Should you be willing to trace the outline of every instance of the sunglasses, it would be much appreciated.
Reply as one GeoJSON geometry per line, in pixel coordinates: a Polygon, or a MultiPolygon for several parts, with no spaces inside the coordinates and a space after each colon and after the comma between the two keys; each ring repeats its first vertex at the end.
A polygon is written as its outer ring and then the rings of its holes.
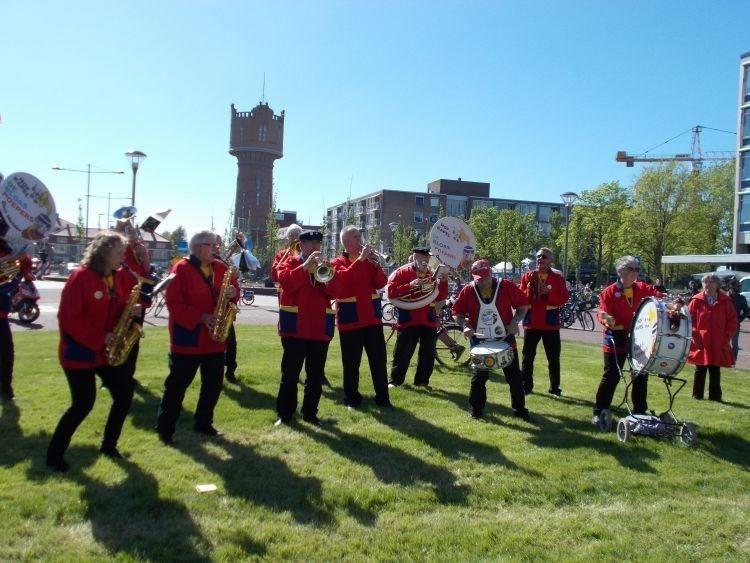
{"type": "Polygon", "coordinates": [[[550,259],[550,256],[545,255],[541,254],[536,256],[537,259],[550,259]]]}
{"type": "Polygon", "coordinates": [[[638,267],[628,266],[623,269],[630,272],[640,272],[640,267],[638,267]]]}

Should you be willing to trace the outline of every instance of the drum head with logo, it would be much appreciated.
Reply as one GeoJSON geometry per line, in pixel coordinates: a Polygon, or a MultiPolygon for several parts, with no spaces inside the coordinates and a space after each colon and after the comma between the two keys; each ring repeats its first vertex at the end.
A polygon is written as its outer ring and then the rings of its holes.
{"type": "Polygon", "coordinates": [[[649,298],[645,298],[635,313],[633,321],[630,344],[630,358],[632,366],[635,371],[639,371],[645,369],[654,352],[655,345],[658,334],[658,323],[659,315],[658,308],[658,303],[655,299],[649,298]]]}

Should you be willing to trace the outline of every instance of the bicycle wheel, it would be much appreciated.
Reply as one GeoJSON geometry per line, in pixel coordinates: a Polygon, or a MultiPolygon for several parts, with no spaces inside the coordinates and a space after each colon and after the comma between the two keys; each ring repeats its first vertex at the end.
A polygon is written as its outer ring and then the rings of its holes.
{"type": "Polygon", "coordinates": [[[438,333],[438,337],[436,341],[435,356],[436,361],[441,365],[447,367],[458,367],[467,365],[470,360],[470,355],[466,349],[466,345],[461,328],[456,324],[443,326],[443,330],[438,333]],[[447,342],[458,344],[457,348],[447,342]],[[441,336],[447,340],[448,342],[441,340],[441,336]]]}
{"type": "Polygon", "coordinates": [[[561,321],[563,328],[570,328],[574,322],[576,317],[573,311],[569,307],[565,306],[560,309],[561,321]]]}
{"type": "Polygon", "coordinates": [[[595,327],[595,323],[592,314],[588,311],[579,312],[579,321],[582,326],[584,330],[593,331],[595,327]]]}
{"type": "Polygon", "coordinates": [[[161,313],[165,306],[165,300],[162,294],[157,297],[157,301],[154,307],[154,315],[155,317],[159,317],[161,313]]]}
{"type": "Polygon", "coordinates": [[[243,304],[246,305],[252,305],[254,301],[255,297],[254,291],[246,289],[242,291],[241,299],[243,304]]]}

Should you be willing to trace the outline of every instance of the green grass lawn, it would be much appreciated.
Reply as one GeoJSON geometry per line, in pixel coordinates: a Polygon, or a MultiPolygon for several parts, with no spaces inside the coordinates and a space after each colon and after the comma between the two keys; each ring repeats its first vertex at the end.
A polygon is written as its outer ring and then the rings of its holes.
{"type": "MultiPolygon", "coordinates": [[[[16,334],[15,403],[2,405],[0,435],[0,559],[239,559],[267,557],[274,559],[543,559],[750,559],[750,472],[750,388],[747,371],[723,370],[724,404],[691,400],[689,389],[678,397],[674,412],[698,425],[698,445],[691,450],[672,441],[638,438],[624,444],[590,426],[591,402],[601,374],[601,353],[596,347],[563,343],[562,400],[536,393],[528,398],[531,423],[511,418],[508,389],[497,376],[489,383],[486,421],[471,421],[466,414],[469,373],[435,369],[431,392],[407,386],[392,391],[393,411],[374,408],[368,371],[360,384],[367,401],[359,412],[348,412],[342,405],[340,352],[337,339],[331,343],[327,374],[337,389],[325,392],[320,411],[326,427],[273,427],[281,345],[272,328],[239,326],[241,386],[225,386],[214,422],[226,435],[212,440],[191,431],[198,381],[189,390],[172,449],[160,445],[153,428],[166,367],[167,330],[147,328],[137,376],[141,383],[118,446],[128,459],[115,461],[96,455],[111,399],[101,390],[94,410],[77,432],[66,457],[72,466],[68,474],[50,473],[44,465],[46,442],[69,401],[69,392],[57,359],[57,334],[50,332],[16,334]],[[197,493],[197,484],[216,484],[216,492],[197,493]]],[[[652,377],[649,390],[650,406],[658,411],[667,401],[663,385],[652,377]]],[[[537,358],[537,389],[546,389],[542,345],[537,358]]]]}

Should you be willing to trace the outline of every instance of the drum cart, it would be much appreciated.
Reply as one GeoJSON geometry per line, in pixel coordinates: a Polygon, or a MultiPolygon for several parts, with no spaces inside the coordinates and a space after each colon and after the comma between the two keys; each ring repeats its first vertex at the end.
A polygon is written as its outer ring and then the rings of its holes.
{"type": "MultiPolygon", "coordinates": [[[[683,305],[679,322],[670,320],[663,302],[653,298],[646,298],[634,315],[628,358],[630,366],[627,371],[630,375],[629,382],[618,363],[618,371],[625,384],[624,397],[618,408],[624,404],[629,414],[617,421],[616,430],[618,440],[625,442],[635,435],[669,438],[676,437],[685,446],[694,446],[697,439],[696,424],[680,420],[673,411],[674,399],[686,384],[687,380],[677,376],[685,364],[690,346],[692,329],[690,317],[683,305]],[[667,409],[658,415],[653,411],[649,414],[634,414],[628,399],[628,392],[638,377],[644,377],[650,374],[656,376],[664,383],[669,399],[667,409]]],[[[614,424],[611,411],[603,410],[600,414],[600,429],[609,432],[614,424]]]]}

